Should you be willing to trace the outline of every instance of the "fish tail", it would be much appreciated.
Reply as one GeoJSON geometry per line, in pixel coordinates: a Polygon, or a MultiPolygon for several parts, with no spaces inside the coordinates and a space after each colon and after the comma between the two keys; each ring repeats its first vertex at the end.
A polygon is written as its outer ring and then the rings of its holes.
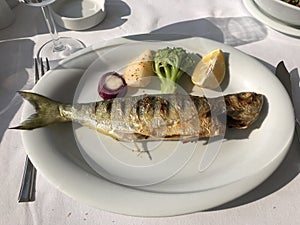
{"type": "Polygon", "coordinates": [[[41,127],[56,123],[65,122],[69,121],[69,119],[61,115],[60,110],[63,104],[59,102],[55,101],[52,100],[44,96],[35,93],[23,91],[18,91],[19,94],[33,105],[36,111],[36,113],[35,113],[30,116],[18,126],[9,128],[11,129],[15,129],[30,130],[41,127]]]}

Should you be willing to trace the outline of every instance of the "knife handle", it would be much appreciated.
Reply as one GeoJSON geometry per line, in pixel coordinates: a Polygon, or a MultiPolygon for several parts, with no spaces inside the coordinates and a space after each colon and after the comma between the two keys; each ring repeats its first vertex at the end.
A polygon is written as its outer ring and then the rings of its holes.
{"type": "Polygon", "coordinates": [[[29,158],[28,159],[28,156],[26,157],[25,166],[26,169],[23,175],[20,192],[19,193],[18,202],[27,202],[34,201],[35,199],[35,190],[36,174],[36,170],[29,158]]]}

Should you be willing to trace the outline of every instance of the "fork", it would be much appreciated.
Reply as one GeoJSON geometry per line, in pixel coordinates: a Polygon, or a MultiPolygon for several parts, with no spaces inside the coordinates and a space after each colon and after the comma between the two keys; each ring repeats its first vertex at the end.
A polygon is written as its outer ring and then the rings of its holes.
{"type": "MultiPolygon", "coordinates": [[[[36,177],[36,173],[37,173],[36,169],[32,163],[27,155],[26,157],[23,174],[20,191],[19,194],[18,198],[18,202],[31,202],[35,200],[35,193],[36,177]]],[[[45,71],[45,67],[47,72],[50,68],[49,62],[47,58],[45,60],[45,66],[41,57],[41,59],[34,58],[35,79],[34,83],[36,84],[40,78],[44,75],[45,71]],[[39,70],[39,64],[40,66],[40,73],[39,70]]]]}

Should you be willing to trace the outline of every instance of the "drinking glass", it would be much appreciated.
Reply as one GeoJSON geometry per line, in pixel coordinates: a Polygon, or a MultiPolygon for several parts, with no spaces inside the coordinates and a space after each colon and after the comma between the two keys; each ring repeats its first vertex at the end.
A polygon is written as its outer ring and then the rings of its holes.
{"type": "Polygon", "coordinates": [[[85,45],[79,40],[68,37],[59,37],[56,28],[51,12],[49,5],[56,0],[20,0],[28,5],[37,7],[41,7],[45,20],[51,36],[51,40],[45,43],[38,51],[37,57],[46,57],[51,61],[58,61],[85,47],[85,45]]]}

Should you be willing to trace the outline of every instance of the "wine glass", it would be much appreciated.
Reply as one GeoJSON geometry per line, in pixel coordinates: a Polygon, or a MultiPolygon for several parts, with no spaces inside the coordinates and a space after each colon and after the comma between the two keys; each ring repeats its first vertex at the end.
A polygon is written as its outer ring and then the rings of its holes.
{"type": "Polygon", "coordinates": [[[41,7],[45,20],[51,36],[51,40],[47,42],[38,50],[37,57],[39,58],[43,57],[47,57],[49,61],[58,61],[85,47],[85,46],[81,41],[68,37],[59,37],[56,28],[51,12],[49,5],[56,0],[19,0],[28,5],[37,7],[41,7]]]}

